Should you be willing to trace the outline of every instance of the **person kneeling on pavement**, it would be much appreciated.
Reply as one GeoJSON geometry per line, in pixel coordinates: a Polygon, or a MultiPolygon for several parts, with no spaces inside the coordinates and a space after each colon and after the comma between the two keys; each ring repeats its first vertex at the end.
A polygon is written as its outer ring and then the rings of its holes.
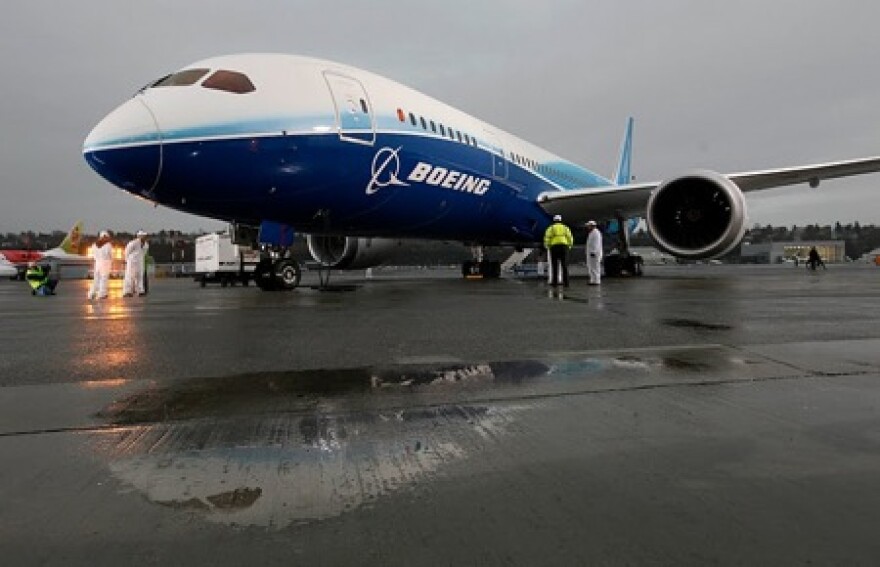
{"type": "Polygon", "coordinates": [[[30,262],[26,271],[25,278],[31,288],[32,295],[38,295],[43,296],[50,295],[54,295],[58,280],[49,278],[50,267],[39,265],[34,262],[30,262]]]}

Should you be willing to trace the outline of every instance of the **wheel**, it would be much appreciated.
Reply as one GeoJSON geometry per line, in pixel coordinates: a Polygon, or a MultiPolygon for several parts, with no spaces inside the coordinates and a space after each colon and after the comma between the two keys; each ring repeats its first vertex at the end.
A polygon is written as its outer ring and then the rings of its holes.
{"type": "Polygon", "coordinates": [[[273,267],[271,259],[267,258],[262,258],[255,268],[253,276],[255,284],[263,291],[271,291],[275,289],[276,282],[273,276],[273,267]]]}
{"type": "Polygon", "coordinates": [[[479,264],[479,269],[484,278],[491,279],[496,279],[500,277],[500,262],[494,261],[485,260],[479,264]]]}
{"type": "Polygon", "coordinates": [[[623,265],[623,261],[619,255],[610,255],[603,258],[602,262],[604,275],[610,278],[621,276],[624,267],[623,265]]]}
{"type": "Polygon", "coordinates": [[[621,275],[640,276],[643,274],[642,268],[643,264],[643,259],[637,255],[632,255],[622,259],[621,268],[621,275]]]}
{"type": "Polygon", "coordinates": [[[275,282],[279,288],[285,290],[292,290],[298,286],[301,278],[301,271],[298,263],[291,260],[283,259],[276,262],[273,269],[275,282]]]}
{"type": "Polygon", "coordinates": [[[202,288],[206,287],[206,276],[202,275],[199,279],[199,283],[202,288]]]}

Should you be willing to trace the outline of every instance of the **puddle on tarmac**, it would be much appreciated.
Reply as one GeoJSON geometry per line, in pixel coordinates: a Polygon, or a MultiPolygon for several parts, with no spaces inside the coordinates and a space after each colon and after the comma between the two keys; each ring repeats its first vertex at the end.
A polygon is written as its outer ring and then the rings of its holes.
{"type": "Polygon", "coordinates": [[[203,516],[206,520],[230,525],[281,528],[298,522],[320,520],[355,510],[391,493],[406,490],[448,473],[452,464],[485,454],[491,444],[507,443],[518,418],[541,402],[528,401],[535,393],[600,391],[674,380],[678,383],[700,382],[709,374],[739,371],[747,366],[721,346],[558,357],[549,359],[466,364],[416,364],[373,368],[257,373],[226,377],[184,380],[163,386],[152,386],[117,401],[101,410],[98,416],[116,427],[99,434],[97,449],[124,487],[142,494],[155,504],[203,516]]]}
{"type": "Polygon", "coordinates": [[[588,356],[573,356],[542,360],[527,360],[461,364],[416,364],[385,367],[252,373],[225,377],[188,379],[165,385],[154,385],[118,400],[99,411],[96,416],[114,425],[128,425],[235,415],[312,411],[334,401],[345,400],[348,410],[380,408],[389,403],[410,404],[393,397],[410,394],[433,395],[433,400],[424,399],[422,403],[460,403],[487,393],[492,397],[516,397],[517,388],[531,392],[562,383],[602,389],[609,385],[620,388],[629,379],[668,381],[670,372],[678,380],[698,379],[692,374],[717,372],[722,373],[743,367],[743,360],[717,347],[588,356]]]}

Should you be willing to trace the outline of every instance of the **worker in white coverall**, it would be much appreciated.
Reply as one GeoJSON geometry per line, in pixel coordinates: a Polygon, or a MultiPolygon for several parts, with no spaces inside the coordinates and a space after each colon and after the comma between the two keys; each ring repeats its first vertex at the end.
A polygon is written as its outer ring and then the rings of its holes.
{"type": "Polygon", "coordinates": [[[104,299],[108,297],[108,281],[112,265],[112,245],[110,241],[110,234],[106,231],[101,231],[98,240],[91,246],[91,253],[94,263],[92,284],[88,293],[88,299],[104,299]]]}
{"type": "Polygon", "coordinates": [[[588,234],[586,248],[586,258],[589,280],[588,285],[600,285],[601,281],[601,269],[603,253],[602,238],[601,231],[599,230],[595,221],[591,220],[586,224],[588,234]]]}
{"type": "Polygon", "coordinates": [[[143,231],[138,231],[135,238],[129,242],[126,246],[124,254],[126,262],[126,267],[123,288],[123,297],[131,297],[136,293],[139,295],[145,295],[144,280],[144,275],[145,257],[148,246],[146,242],[147,233],[143,231]]]}

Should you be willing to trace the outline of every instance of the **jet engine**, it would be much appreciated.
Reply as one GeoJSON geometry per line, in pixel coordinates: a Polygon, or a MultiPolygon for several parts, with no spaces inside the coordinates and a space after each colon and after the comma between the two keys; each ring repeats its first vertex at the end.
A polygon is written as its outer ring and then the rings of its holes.
{"type": "Polygon", "coordinates": [[[647,223],[649,233],[659,248],[673,256],[689,259],[704,259],[720,256],[730,251],[742,240],[746,227],[746,203],[742,192],[738,186],[727,178],[713,171],[694,171],[664,182],[652,193],[647,205],[647,223]]]}
{"type": "Polygon", "coordinates": [[[393,239],[315,235],[307,235],[307,242],[308,248],[312,258],[323,266],[336,269],[363,269],[379,265],[391,258],[394,249],[400,245],[400,241],[393,239]]]}

